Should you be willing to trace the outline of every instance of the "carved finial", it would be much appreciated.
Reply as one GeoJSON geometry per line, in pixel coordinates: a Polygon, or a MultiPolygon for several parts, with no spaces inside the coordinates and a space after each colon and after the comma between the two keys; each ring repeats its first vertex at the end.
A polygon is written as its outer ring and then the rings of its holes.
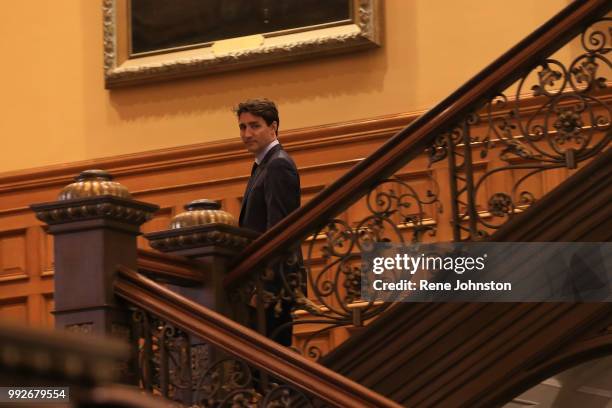
{"type": "Polygon", "coordinates": [[[225,211],[221,210],[221,206],[217,201],[206,199],[200,199],[191,202],[184,207],[186,211],[175,216],[171,221],[170,228],[174,229],[204,225],[216,223],[231,225],[236,225],[236,222],[232,214],[225,211]]]}
{"type": "Polygon", "coordinates": [[[95,169],[82,171],[76,178],[74,182],[63,188],[58,197],[59,201],[64,201],[73,199],[108,195],[128,199],[132,198],[126,187],[119,183],[111,180],[113,179],[111,174],[103,170],[95,169]]]}

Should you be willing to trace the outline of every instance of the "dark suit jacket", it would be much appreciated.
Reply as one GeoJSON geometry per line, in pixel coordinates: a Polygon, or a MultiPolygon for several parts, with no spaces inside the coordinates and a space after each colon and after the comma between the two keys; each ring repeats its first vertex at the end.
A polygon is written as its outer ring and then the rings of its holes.
{"type": "Polygon", "coordinates": [[[265,232],[294,210],[300,206],[300,181],[296,166],[291,158],[282,148],[280,144],[273,147],[266,155],[249,180],[245,192],[240,212],[239,225],[259,232],[265,232]]]}
{"type": "MultiPolygon", "coordinates": [[[[247,185],[242,204],[239,220],[239,225],[259,232],[265,232],[294,210],[300,206],[300,181],[296,166],[280,144],[273,147],[267,154],[251,176],[247,185]]],[[[268,307],[265,312],[266,320],[266,335],[284,346],[291,346],[293,326],[286,327],[277,334],[277,328],[291,321],[291,310],[293,302],[286,299],[281,302],[281,311],[278,315],[275,307],[268,307]]],[[[279,264],[272,266],[273,275],[266,278],[263,282],[263,289],[274,294],[279,294],[283,286],[281,274],[282,269],[286,274],[301,273],[303,283],[305,280],[301,250],[297,249],[295,251],[299,261],[291,267],[283,267],[279,264]]],[[[252,320],[252,328],[257,329],[257,320],[253,315],[252,320]]],[[[306,288],[301,288],[304,293],[306,288]]]]}

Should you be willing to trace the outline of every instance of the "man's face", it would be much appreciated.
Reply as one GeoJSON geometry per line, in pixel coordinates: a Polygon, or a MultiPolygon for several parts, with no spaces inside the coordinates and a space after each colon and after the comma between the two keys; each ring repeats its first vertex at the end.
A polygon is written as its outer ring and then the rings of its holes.
{"type": "Polygon", "coordinates": [[[242,140],[247,150],[254,155],[258,154],[273,141],[276,139],[277,122],[273,122],[268,126],[263,118],[247,112],[240,114],[238,121],[239,122],[240,134],[242,140]]]}

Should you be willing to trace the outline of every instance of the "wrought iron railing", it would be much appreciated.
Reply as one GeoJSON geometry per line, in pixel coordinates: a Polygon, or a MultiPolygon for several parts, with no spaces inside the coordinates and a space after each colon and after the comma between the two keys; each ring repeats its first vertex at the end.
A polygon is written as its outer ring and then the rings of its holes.
{"type": "MultiPolygon", "coordinates": [[[[401,242],[431,239],[441,225],[435,215],[444,210],[451,224],[453,240],[475,240],[484,239],[535,201],[547,188],[532,191],[524,185],[535,176],[551,170],[565,168],[573,171],[607,149],[610,142],[612,116],[606,87],[612,65],[608,55],[612,46],[611,18],[602,17],[610,10],[610,2],[596,1],[575,2],[425,115],[418,119],[348,173],[247,248],[241,260],[226,280],[227,287],[235,287],[239,279],[244,302],[251,298],[262,281],[281,278],[283,284],[276,293],[265,293],[259,300],[258,308],[290,300],[299,309],[306,310],[308,317],[294,320],[286,325],[321,324],[321,330],[350,325],[360,326],[389,308],[391,303],[365,302],[360,299],[361,252],[376,242],[401,242]],[[447,196],[451,200],[443,205],[435,179],[424,189],[418,189],[396,172],[418,156],[429,155],[430,170],[442,165],[449,175],[447,196]],[[564,62],[551,55],[577,35],[582,49],[576,54],[575,43],[570,44],[571,61],[564,62]],[[367,210],[361,218],[347,222],[344,213],[364,204],[367,210]],[[306,255],[303,263],[306,274],[299,270],[300,257],[295,249],[300,241],[306,255]],[[485,186],[496,190],[487,192],[485,186]]],[[[306,340],[304,351],[315,358],[321,351],[310,347],[306,340]]]]}
{"type": "Polygon", "coordinates": [[[190,407],[213,407],[248,406],[261,407],[291,406],[312,407],[321,403],[313,396],[259,371],[243,360],[223,353],[206,342],[145,310],[133,307],[133,331],[138,349],[137,355],[139,380],[140,387],[152,394],[185,404],[190,407]]]}
{"type": "MultiPolygon", "coordinates": [[[[602,91],[606,89],[612,67],[608,54],[612,49],[612,18],[603,18],[594,22],[579,35],[581,51],[567,63],[555,58],[543,58],[536,67],[519,80],[513,92],[514,98],[508,96],[510,91],[502,92],[487,100],[484,115],[470,114],[456,124],[452,130],[440,135],[430,150],[432,162],[447,159],[451,173],[450,187],[452,200],[454,240],[475,240],[489,235],[538,199],[537,194],[525,187],[528,181],[541,173],[561,168],[577,169],[607,148],[612,137],[611,129],[612,113],[607,97],[602,91]],[[505,190],[496,191],[486,196],[486,211],[480,211],[477,196],[487,182],[503,173],[520,172],[505,190]],[[474,168],[477,161],[488,158],[497,154],[496,160],[499,164],[480,175],[475,174],[474,168]],[[537,99],[536,106],[524,107],[525,95],[537,99]]],[[[492,182],[497,186],[503,184],[492,182]]]]}
{"type": "Polygon", "coordinates": [[[138,382],[143,389],[190,407],[319,407],[324,406],[347,407],[400,407],[396,403],[326,368],[314,363],[225,317],[184,298],[128,268],[119,265],[115,293],[127,302],[132,312],[132,339],[138,382]]]}
{"type": "Polygon", "coordinates": [[[287,326],[314,325],[322,326],[306,338],[298,350],[313,359],[318,359],[324,353],[317,347],[310,344],[321,333],[334,328],[350,326],[360,327],[390,307],[393,303],[377,301],[362,301],[361,296],[361,253],[370,249],[376,242],[421,242],[424,237],[436,237],[436,214],[441,212],[437,183],[433,178],[427,177],[432,188],[425,191],[418,191],[407,182],[398,178],[386,179],[379,182],[359,204],[364,212],[358,220],[347,220],[343,217],[333,218],[304,241],[303,248],[305,256],[303,266],[296,250],[272,260],[268,271],[252,277],[250,281],[239,286],[235,294],[240,294],[239,301],[248,302],[257,291],[256,287],[259,282],[263,288],[268,280],[281,279],[283,284],[277,293],[263,291],[262,301],[257,302],[256,308],[270,307],[280,310],[284,301],[296,305],[295,310],[302,310],[307,313],[278,328],[269,335],[273,338],[287,326]]]}

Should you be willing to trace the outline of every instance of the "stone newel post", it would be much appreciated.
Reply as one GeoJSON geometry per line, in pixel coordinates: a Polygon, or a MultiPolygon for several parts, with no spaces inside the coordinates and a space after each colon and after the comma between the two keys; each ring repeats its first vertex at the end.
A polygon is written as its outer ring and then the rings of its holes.
{"type": "Polygon", "coordinates": [[[129,336],[129,315],[117,306],[113,285],[117,265],[121,264],[136,270],[137,265],[137,248],[136,237],[140,234],[139,227],[152,216],[159,206],[133,200],[127,189],[122,185],[113,181],[110,174],[101,170],[88,170],[81,173],[72,184],[65,187],[59,195],[58,201],[32,205],[38,219],[49,225],[49,233],[54,236],[55,276],[55,323],[57,328],[122,337],[129,336]]]}

